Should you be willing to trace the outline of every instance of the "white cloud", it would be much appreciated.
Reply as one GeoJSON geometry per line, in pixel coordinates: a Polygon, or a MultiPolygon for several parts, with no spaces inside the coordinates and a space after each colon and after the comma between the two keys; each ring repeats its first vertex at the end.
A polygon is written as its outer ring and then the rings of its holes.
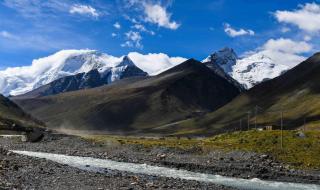
{"type": "Polygon", "coordinates": [[[303,39],[306,41],[309,41],[313,38],[311,36],[307,35],[305,35],[303,39]]]}
{"type": "Polygon", "coordinates": [[[121,27],[120,23],[116,22],[117,23],[114,23],[113,27],[114,25],[114,28],[118,29],[122,28],[121,27]]]}
{"type": "Polygon", "coordinates": [[[123,0],[124,2],[124,7],[130,11],[136,12],[139,14],[132,18],[132,14],[130,17],[128,15],[124,15],[126,19],[131,21],[131,22],[135,24],[139,24],[142,22],[147,22],[158,25],[159,27],[163,27],[169,29],[174,30],[178,29],[181,25],[181,24],[173,20],[171,20],[172,13],[170,13],[167,9],[168,6],[164,5],[161,4],[161,1],[139,0],[123,0]],[[143,12],[143,16],[142,17],[141,12],[143,12]]]}
{"type": "Polygon", "coordinates": [[[227,35],[231,37],[235,37],[239,36],[248,35],[252,36],[256,33],[252,30],[248,29],[248,30],[240,28],[241,29],[237,30],[233,28],[232,28],[230,24],[226,23],[225,25],[224,23],[224,30],[227,35]]]}
{"type": "Polygon", "coordinates": [[[170,57],[167,55],[163,53],[151,53],[144,55],[136,52],[132,52],[127,55],[132,59],[132,60],[138,67],[146,72],[150,75],[155,75],[160,73],[183,62],[187,60],[186,58],[178,57],[170,57]]]}
{"type": "Polygon", "coordinates": [[[118,35],[116,33],[112,33],[111,35],[112,37],[116,37],[118,35]]]}
{"type": "Polygon", "coordinates": [[[126,33],[125,34],[127,41],[124,43],[120,45],[123,47],[132,47],[141,48],[143,47],[141,43],[142,38],[139,32],[130,31],[126,33]]]}
{"type": "Polygon", "coordinates": [[[315,32],[319,32],[320,30],[320,5],[315,3],[307,3],[304,5],[300,5],[298,9],[292,11],[282,10],[284,11],[277,10],[274,14],[277,20],[282,23],[286,23],[294,25],[298,27],[302,30],[313,33],[315,32]]]}
{"type": "MultiPolygon", "coordinates": [[[[280,39],[270,39],[255,52],[254,53],[259,53],[267,56],[271,58],[276,64],[280,64],[289,66],[291,68],[295,66],[305,60],[307,58],[300,54],[311,52],[312,50],[312,45],[308,44],[307,42],[301,41],[294,41],[290,39],[278,38],[280,39]]],[[[253,52],[249,53],[253,54],[253,52]]]]}
{"type": "Polygon", "coordinates": [[[130,27],[133,28],[142,32],[144,32],[148,33],[152,35],[155,35],[155,32],[151,30],[146,29],[144,25],[140,24],[136,23],[138,24],[134,24],[134,25],[130,27]]]}
{"type": "Polygon", "coordinates": [[[100,16],[96,9],[88,5],[75,4],[70,7],[69,13],[74,14],[86,15],[89,16],[96,17],[96,18],[100,16]]]}
{"type": "Polygon", "coordinates": [[[282,27],[281,30],[282,33],[286,33],[291,31],[291,29],[287,27],[282,27]]]}
{"type": "Polygon", "coordinates": [[[303,41],[298,42],[290,39],[278,38],[280,39],[271,39],[266,42],[263,46],[263,49],[282,52],[287,53],[303,53],[308,52],[312,50],[312,46],[309,44],[303,41]]]}
{"type": "Polygon", "coordinates": [[[171,13],[168,13],[166,9],[166,7],[164,7],[159,4],[144,3],[144,12],[146,16],[145,19],[145,21],[155,24],[159,25],[158,26],[174,30],[178,29],[180,26],[180,24],[175,21],[171,21],[171,13]]]}

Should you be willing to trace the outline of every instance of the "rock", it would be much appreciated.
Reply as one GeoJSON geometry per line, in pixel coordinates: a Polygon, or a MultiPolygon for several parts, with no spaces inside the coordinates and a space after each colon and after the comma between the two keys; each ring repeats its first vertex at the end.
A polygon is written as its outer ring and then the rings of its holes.
{"type": "Polygon", "coordinates": [[[39,130],[36,129],[30,132],[26,133],[25,138],[27,139],[22,139],[23,142],[37,142],[41,141],[44,136],[43,132],[42,132],[39,130]]]}
{"type": "Polygon", "coordinates": [[[146,187],[149,188],[155,187],[154,183],[152,182],[150,182],[146,184],[146,187]]]}
{"type": "Polygon", "coordinates": [[[8,151],[0,147],[0,154],[5,155],[9,152],[8,151]]]}
{"type": "Polygon", "coordinates": [[[158,154],[157,157],[161,159],[163,159],[167,157],[167,155],[165,154],[158,154]]]}
{"type": "Polygon", "coordinates": [[[8,151],[6,155],[8,156],[13,155],[11,154],[13,153],[8,151]]]}
{"type": "Polygon", "coordinates": [[[268,159],[269,157],[269,155],[264,154],[259,157],[262,159],[268,159]]]}
{"type": "Polygon", "coordinates": [[[305,132],[304,134],[302,131],[298,131],[300,132],[296,133],[296,136],[299,138],[306,138],[305,132]]]}

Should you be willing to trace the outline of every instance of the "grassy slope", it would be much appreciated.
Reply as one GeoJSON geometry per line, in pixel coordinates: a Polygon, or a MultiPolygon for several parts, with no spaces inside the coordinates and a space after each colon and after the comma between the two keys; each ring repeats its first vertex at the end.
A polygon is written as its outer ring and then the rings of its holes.
{"type": "Polygon", "coordinates": [[[217,150],[230,151],[235,150],[255,152],[268,154],[274,156],[275,158],[296,168],[320,169],[320,164],[319,160],[320,154],[320,131],[309,131],[305,132],[306,138],[301,138],[297,137],[297,131],[283,131],[283,148],[281,148],[280,140],[281,135],[281,131],[259,131],[251,130],[251,131],[228,133],[202,139],[197,139],[193,138],[189,139],[185,138],[175,138],[171,137],[162,139],[129,137],[115,136],[91,135],[83,136],[83,138],[100,143],[111,142],[118,142],[122,144],[133,144],[142,145],[146,147],[160,146],[163,147],[178,148],[186,150],[192,149],[199,150],[199,148],[203,152],[207,152],[211,150],[217,150]]]}
{"type": "Polygon", "coordinates": [[[257,120],[258,126],[272,125],[278,127],[280,126],[280,110],[284,110],[283,114],[284,120],[284,125],[285,129],[292,129],[300,127],[304,124],[304,118],[306,118],[307,128],[310,129],[319,129],[320,111],[320,54],[316,54],[298,66],[277,78],[260,84],[239,96],[225,106],[218,110],[205,116],[187,120],[179,123],[176,127],[184,128],[186,132],[191,131],[196,127],[204,129],[201,131],[197,131],[198,134],[218,133],[227,130],[233,130],[236,128],[240,129],[240,120],[242,120],[242,127],[247,129],[247,112],[251,111],[250,124],[250,128],[254,127],[255,118],[254,117],[255,107],[257,104],[260,108],[258,112],[257,120]]]}
{"type": "Polygon", "coordinates": [[[190,60],[159,75],[154,77],[139,79],[125,79],[112,84],[97,88],[78,91],[40,98],[23,100],[19,99],[15,100],[18,104],[38,118],[46,122],[50,127],[60,127],[77,129],[108,130],[124,132],[135,131],[138,133],[165,133],[170,134],[177,129],[169,130],[152,131],[152,128],[187,118],[198,112],[204,112],[217,109],[239,94],[239,90],[227,81],[216,75],[212,71],[202,64],[193,60],[190,60]]]}

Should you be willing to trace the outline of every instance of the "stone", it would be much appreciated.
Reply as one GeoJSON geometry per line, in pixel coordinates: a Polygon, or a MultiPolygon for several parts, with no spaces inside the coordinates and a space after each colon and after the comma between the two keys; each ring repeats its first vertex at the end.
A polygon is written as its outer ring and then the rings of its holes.
{"type": "Polygon", "coordinates": [[[30,132],[26,133],[25,137],[26,137],[25,141],[23,141],[24,139],[21,140],[24,142],[37,142],[41,141],[44,136],[44,134],[39,130],[36,129],[30,132]]]}
{"type": "Polygon", "coordinates": [[[305,132],[304,134],[301,130],[300,132],[296,133],[296,136],[299,138],[306,138],[305,132]]]}

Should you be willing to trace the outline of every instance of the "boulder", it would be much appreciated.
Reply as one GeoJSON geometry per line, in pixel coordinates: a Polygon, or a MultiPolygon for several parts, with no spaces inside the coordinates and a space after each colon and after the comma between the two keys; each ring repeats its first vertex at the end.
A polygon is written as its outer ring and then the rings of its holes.
{"type": "Polygon", "coordinates": [[[35,129],[34,130],[26,133],[22,139],[23,142],[37,142],[41,141],[44,136],[44,133],[42,131],[35,129]]]}

